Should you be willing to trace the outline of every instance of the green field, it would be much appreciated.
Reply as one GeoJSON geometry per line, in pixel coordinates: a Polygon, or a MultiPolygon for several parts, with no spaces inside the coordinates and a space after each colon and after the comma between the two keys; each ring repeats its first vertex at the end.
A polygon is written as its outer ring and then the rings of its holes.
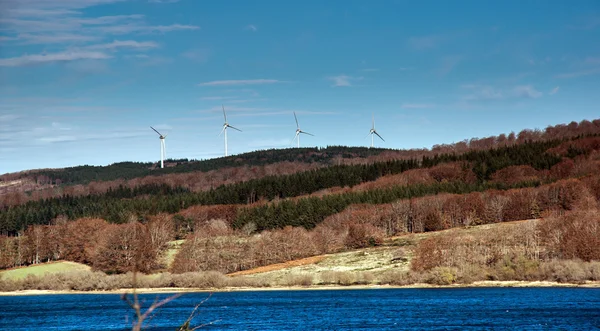
{"type": "Polygon", "coordinates": [[[167,270],[170,267],[174,260],[176,255],[179,251],[181,247],[181,245],[186,241],[184,240],[177,240],[169,242],[167,250],[163,258],[163,263],[166,267],[167,270]]]}
{"type": "Polygon", "coordinates": [[[42,276],[47,273],[58,273],[76,271],[85,271],[90,270],[90,267],[83,264],[73,262],[65,261],[57,261],[59,262],[54,262],[12,269],[10,270],[0,271],[0,279],[14,280],[23,279],[30,275],[42,276]]]}

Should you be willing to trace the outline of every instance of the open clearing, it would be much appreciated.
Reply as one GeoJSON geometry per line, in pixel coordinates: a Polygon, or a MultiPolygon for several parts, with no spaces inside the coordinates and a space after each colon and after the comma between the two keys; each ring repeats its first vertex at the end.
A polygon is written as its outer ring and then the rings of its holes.
{"type": "Polygon", "coordinates": [[[470,234],[507,227],[511,227],[521,223],[528,222],[534,223],[538,220],[523,220],[519,221],[489,224],[460,228],[454,228],[442,231],[410,234],[406,234],[389,238],[379,247],[367,248],[351,251],[317,256],[260,267],[230,274],[230,276],[262,277],[277,281],[289,276],[307,274],[318,277],[331,272],[348,272],[352,273],[367,272],[377,275],[387,271],[408,271],[414,250],[419,242],[432,236],[447,235],[451,233],[470,234]]]}
{"type": "Polygon", "coordinates": [[[68,261],[56,261],[58,262],[53,262],[12,269],[3,271],[0,271],[0,279],[9,279],[14,280],[23,279],[30,275],[41,276],[47,273],[59,273],[77,271],[87,271],[91,269],[90,267],[86,265],[68,261]]]}

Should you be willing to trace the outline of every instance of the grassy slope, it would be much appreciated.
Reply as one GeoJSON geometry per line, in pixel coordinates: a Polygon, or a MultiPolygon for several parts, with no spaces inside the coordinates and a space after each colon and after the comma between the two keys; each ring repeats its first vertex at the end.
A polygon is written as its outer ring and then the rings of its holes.
{"type": "Polygon", "coordinates": [[[34,275],[39,276],[43,275],[47,273],[58,273],[76,271],[85,271],[90,270],[90,267],[86,265],[68,261],[59,261],[55,262],[46,263],[24,267],[11,269],[3,271],[0,271],[0,278],[10,280],[14,280],[23,279],[30,275],[34,275]]]}
{"type": "Polygon", "coordinates": [[[269,279],[273,281],[279,281],[290,275],[309,274],[316,276],[329,272],[368,272],[377,275],[389,270],[408,271],[414,250],[420,241],[431,236],[437,236],[452,233],[475,233],[503,227],[510,227],[523,222],[535,222],[536,220],[521,221],[490,224],[465,228],[455,228],[442,231],[402,235],[390,238],[380,247],[368,248],[332,254],[323,255],[313,263],[301,263],[304,259],[298,260],[298,264],[294,261],[253,269],[238,273],[230,274],[230,276],[244,275],[252,277],[254,276],[269,279]],[[404,251],[403,258],[398,254],[402,247],[404,251]]]}
{"type": "Polygon", "coordinates": [[[168,247],[164,255],[162,262],[166,267],[166,269],[169,269],[181,247],[185,240],[177,240],[169,242],[168,247]]]}

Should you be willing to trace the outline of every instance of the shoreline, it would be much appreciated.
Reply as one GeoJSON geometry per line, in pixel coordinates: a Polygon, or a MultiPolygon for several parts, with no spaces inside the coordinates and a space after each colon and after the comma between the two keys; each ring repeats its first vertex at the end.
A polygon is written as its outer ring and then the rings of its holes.
{"type": "MultiPolygon", "coordinates": [[[[481,288],[486,287],[509,288],[532,288],[555,287],[600,288],[600,281],[588,282],[580,284],[572,283],[564,283],[545,281],[479,281],[469,284],[435,285],[421,283],[401,286],[397,285],[351,285],[347,286],[339,285],[284,286],[264,287],[238,287],[214,288],[138,288],[136,292],[140,294],[210,293],[223,292],[275,291],[300,291],[333,290],[402,289],[441,289],[464,288],[481,288]]],[[[93,291],[61,290],[24,290],[5,292],[0,292],[0,297],[7,296],[59,295],[72,294],[117,294],[132,293],[134,289],[128,288],[122,289],[93,291]]]]}

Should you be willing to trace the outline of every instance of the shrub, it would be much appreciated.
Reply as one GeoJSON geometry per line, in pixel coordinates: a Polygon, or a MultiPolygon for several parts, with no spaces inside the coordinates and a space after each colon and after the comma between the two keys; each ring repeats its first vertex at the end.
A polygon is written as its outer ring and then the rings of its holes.
{"type": "Polygon", "coordinates": [[[426,277],[426,281],[428,284],[443,285],[449,285],[453,283],[457,280],[457,268],[441,267],[435,267],[428,272],[426,277]]]}
{"type": "Polygon", "coordinates": [[[600,281],[600,261],[590,261],[592,262],[588,263],[588,271],[590,279],[591,280],[596,281],[600,281]]]}
{"type": "Polygon", "coordinates": [[[466,265],[459,269],[456,275],[456,282],[463,284],[470,284],[476,281],[480,281],[488,279],[489,275],[489,272],[487,272],[486,268],[476,265],[466,265]]]}
{"type": "Polygon", "coordinates": [[[356,273],[355,274],[355,280],[354,284],[361,285],[367,285],[373,283],[374,279],[374,277],[372,273],[368,272],[358,272],[356,273]]]}
{"type": "Polygon", "coordinates": [[[306,273],[301,273],[297,274],[291,273],[287,273],[283,278],[280,283],[281,285],[288,286],[309,286],[313,284],[313,275],[306,273]]]}
{"type": "Polygon", "coordinates": [[[348,227],[348,234],[346,238],[346,246],[350,248],[359,248],[370,247],[380,245],[383,241],[384,235],[381,230],[369,224],[351,223],[348,227]]]}
{"type": "Polygon", "coordinates": [[[586,267],[588,267],[580,260],[556,260],[541,264],[541,272],[545,279],[560,282],[569,282],[580,283],[590,278],[591,278],[586,267]]]}
{"type": "Polygon", "coordinates": [[[340,271],[326,271],[320,274],[320,280],[321,280],[320,284],[333,284],[347,286],[354,284],[355,280],[354,273],[347,271],[346,272],[340,271]]]}
{"type": "Polygon", "coordinates": [[[238,276],[227,278],[227,285],[231,287],[271,287],[272,283],[269,278],[261,277],[238,276]]]}
{"type": "Polygon", "coordinates": [[[398,271],[395,270],[391,271],[387,271],[383,273],[379,276],[379,284],[385,284],[403,286],[413,284],[418,282],[419,280],[418,274],[408,271],[398,271]]]}

